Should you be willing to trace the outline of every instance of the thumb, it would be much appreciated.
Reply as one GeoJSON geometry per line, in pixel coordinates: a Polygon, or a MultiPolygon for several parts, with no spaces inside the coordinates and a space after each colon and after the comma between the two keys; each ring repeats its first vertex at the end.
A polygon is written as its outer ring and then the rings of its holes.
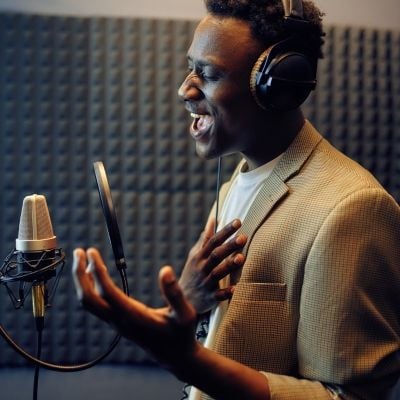
{"type": "Polygon", "coordinates": [[[178,323],[182,325],[185,325],[193,322],[196,317],[196,312],[194,308],[188,301],[184,295],[181,287],[178,282],[175,274],[171,266],[165,266],[160,270],[159,277],[160,287],[163,294],[166,300],[170,306],[173,312],[175,318],[178,323]]]}
{"type": "Polygon", "coordinates": [[[210,217],[207,222],[204,231],[205,231],[205,235],[208,239],[209,238],[214,235],[215,231],[216,224],[216,220],[215,217],[210,217]]]}
{"type": "Polygon", "coordinates": [[[203,231],[202,232],[198,241],[197,242],[195,247],[201,246],[200,247],[200,248],[204,247],[212,236],[215,234],[216,221],[214,217],[210,217],[207,221],[203,231]]]}

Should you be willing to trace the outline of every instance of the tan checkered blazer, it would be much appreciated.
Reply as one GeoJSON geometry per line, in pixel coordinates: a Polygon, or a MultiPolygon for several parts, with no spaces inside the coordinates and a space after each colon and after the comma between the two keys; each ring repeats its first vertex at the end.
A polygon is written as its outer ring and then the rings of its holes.
{"type": "MultiPolygon", "coordinates": [[[[227,313],[218,331],[215,351],[266,373],[270,385],[273,400],[314,400],[331,398],[321,382],[336,385],[344,390],[343,398],[378,400],[388,398],[388,391],[400,375],[400,209],[394,200],[367,171],[335,149],[307,122],[265,183],[243,223],[242,231],[250,237],[245,251],[247,255],[240,279],[236,276],[237,285],[227,313]]],[[[230,184],[221,190],[222,202],[230,184]]]]}

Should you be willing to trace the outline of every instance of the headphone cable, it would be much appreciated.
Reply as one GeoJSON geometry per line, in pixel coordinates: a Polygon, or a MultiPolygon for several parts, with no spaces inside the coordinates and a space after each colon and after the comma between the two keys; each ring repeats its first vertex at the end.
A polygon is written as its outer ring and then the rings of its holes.
{"type": "MultiPolygon", "coordinates": [[[[218,157],[217,170],[216,192],[215,195],[215,224],[214,233],[218,232],[217,231],[219,215],[219,195],[221,183],[222,163],[222,157],[220,156],[218,157]]],[[[196,332],[196,340],[204,339],[208,336],[209,320],[209,311],[204,317],[200,319],[196,332]]],[[[183,397],[179,400],[185,400],[189,398],[189,393],[186,391],[192,386],[186,383],[182,389],[183,397]]]]}
{"type": "Polygon", "coordinates": [[[220,155],[218,159],[217,172],[217,179],[216,186],[215,201],[216,205],[215,216],[215,234],[217,231],[218,222],[219,216],[219,204],[221,180],[222,162],[222,158],[220,155]]]}

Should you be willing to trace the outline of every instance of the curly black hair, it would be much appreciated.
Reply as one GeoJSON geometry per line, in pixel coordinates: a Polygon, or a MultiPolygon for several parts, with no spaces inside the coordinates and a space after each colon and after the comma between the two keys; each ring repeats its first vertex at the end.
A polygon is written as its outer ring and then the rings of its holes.
{"type": "MultiPolygon", "coordinates": [[[[284,16],[284,9],[282,0],[204,0],[208,12],[214,15],[224,17],[234,17],[249,22],[253,36],[262,42],[267,47],[275,43],[288,37],[291,33],[285,28],[283,16],[284,16]]],[[[311,48],[316,58],[323,58],[322,47],[324,42],[323,38],[325,35],[322,25],[322,18],[324,14],[318,9],[312,1],[303,0],[303,16],[305,20],[309,21],[309,30],[297,33],[304,36],[304,41],[309,49],[311,48]]]]}

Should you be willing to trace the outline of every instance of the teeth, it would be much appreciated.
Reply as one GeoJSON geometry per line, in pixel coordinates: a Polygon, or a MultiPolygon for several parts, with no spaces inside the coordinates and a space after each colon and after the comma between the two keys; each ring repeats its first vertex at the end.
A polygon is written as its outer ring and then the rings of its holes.
{"type": "Polygon", "coordinates": [[[190,113],[191,117],[195,119],[201,118],[203,115],[194,113],[190,113]]]}

